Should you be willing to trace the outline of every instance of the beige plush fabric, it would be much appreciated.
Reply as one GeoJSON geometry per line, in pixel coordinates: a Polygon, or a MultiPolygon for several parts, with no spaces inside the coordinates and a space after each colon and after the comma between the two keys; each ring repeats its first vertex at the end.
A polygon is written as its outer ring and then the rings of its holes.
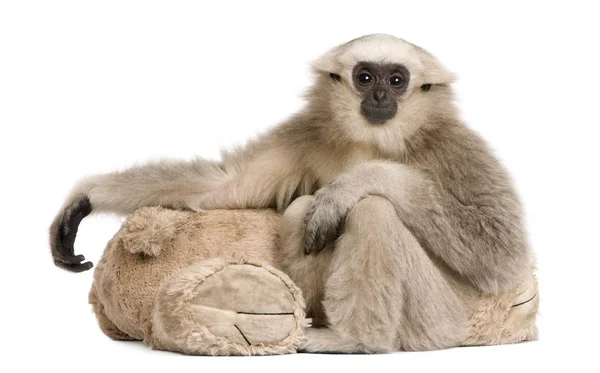
{"type": "Polygon", "coordinates": [[[536,277],[533,275],[523,281],[517,289],[496,296],[480,294],[475,297],[475,306],[470,318],[470,330],[465,345],[491,345],[506,344],[537,340],[538,336],[537,328],[535,323],[539,305],[538,286],[536,277]]]}
{"type": "Polygon", "coordinates": [[[265,263],[220,257],[200,262],[185,269],[168,279],[159,291],[155,308],[152,340],[155,348],[182,352],[190,354],[230,355],[256,355],[294,353],[306,340],[304,329],[310,324],[305,318],[304,305],[300,291],[287,276],[265,263]]]}
{"type": "Polygon", "coordinates": [[[233,355],[293,353],[304,343],[306,322],[301,292],[286,275],[269,265],[275,263],[274,251],[280,217],[274,212],[267,210],[213,211],[205,213],[193,213],[157,208],[142,208],[129,217],[116,235],[109,243],[101,260],[96,268],[90,299],[102,330],[112,338],[122,340],[143,340],[155,348],[185,352],[190,354],[233,355]],[[237,314],[237,311],[261,313],[286,313],[286,315],[263,315],[237,314]]]}
{"type": "MultiPolygon", "coordinates": [[[[121,340],[143,340],[154,348],[203,355],[251,355],[293,353],[301,347],[306,339],[304,328],[308,327],[301,291],[280,269],[277,259],[277,245],[281,220],[280,215],[270,210],[216,210],[205,212],[174,211],[157,207],[139,209],[125,221],[121,229],[109,243],[96,269],[89,299],[97,316],[101,329],[111,338],[121,340]]],[[[466,291],[465,299],[472,311],[470,333],[463,345],[483,345],[511,343],[537,339],[535,320],[538,306],[537,281],[533,276],[524,280],[518,289],[495,296],[466,291]]]]}

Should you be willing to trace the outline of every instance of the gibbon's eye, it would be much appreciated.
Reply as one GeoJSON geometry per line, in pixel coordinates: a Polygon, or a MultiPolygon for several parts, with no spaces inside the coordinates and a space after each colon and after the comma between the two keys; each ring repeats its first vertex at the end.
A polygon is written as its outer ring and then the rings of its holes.
{"type": "Polygon", "coordinates": [[[404,84],[404,78],[398,75],[395,75],[391,77],[389,83],[394,87],[402,87],[404,84]]]}
{"type": "Polygon", "coordinates": [[[370,74],[366,73],[363,73],[359,75],[358,80],[361,85],[366,85],[370,84],[373,80],[373,78],[370,74]]]}

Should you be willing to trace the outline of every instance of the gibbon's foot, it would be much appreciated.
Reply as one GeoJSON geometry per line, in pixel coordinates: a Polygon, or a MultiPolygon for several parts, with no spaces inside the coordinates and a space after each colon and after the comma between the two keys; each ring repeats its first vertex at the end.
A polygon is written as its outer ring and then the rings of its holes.
{"type": "Polygon", "coordinates": [[[59,216],[51,226],[50,244],[55,265],[66,270],[73,272],[82,272],[91,269],[94,265],[90,262],[84,262],[85,258],[83,255],[74,255],[74,244],[80,222],[84,218],[92,212],[92,206],[87,196],[80,196],[64,209],[63,213],[59,216]]]}

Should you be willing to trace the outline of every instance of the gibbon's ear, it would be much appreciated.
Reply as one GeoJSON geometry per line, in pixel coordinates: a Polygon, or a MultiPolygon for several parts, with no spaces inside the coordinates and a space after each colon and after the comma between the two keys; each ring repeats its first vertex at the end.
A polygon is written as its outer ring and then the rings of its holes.
{"type": "Polygon", "coordinates": [[[437,58],[421,47],[415,46],[423,67],[421,90],[428,91],[431,87],[431,85],[450,84],[455,81],[455,76],[451,73],[441,64],[437,58]]]}

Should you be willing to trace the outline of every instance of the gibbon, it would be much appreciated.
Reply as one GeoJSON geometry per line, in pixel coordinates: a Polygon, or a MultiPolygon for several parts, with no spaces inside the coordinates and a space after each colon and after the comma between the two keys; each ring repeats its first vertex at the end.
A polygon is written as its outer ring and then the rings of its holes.
{"type": "Polygon", "coordinates": [[[76,186],[51,227],[50,244],[56,265],[72,271],[84,271],[93,266],[80,255],[74,255],[74,241],[80,221],[89,213],[102,211],[126,214],[146,205],[192,210],[277,208],[289,219],[304,219],[304,228],[288,234],[296,238],[280,248],[285,272],[301,287],[316,320],[322,319],[324,327],[309,330],[306,351],[373,352],[434,349],[458,345],[467,332],[468,299],[473,292],[495,294],[512,289],[532,274],[533,258],[523,227],[521,206],[508,174],[481,138],[461,121],[451,86],[454,77],[429,52],[394,36],[378,34],[365,36],[333,48],[314,63],[315,80],[303,110],[243,147],[224,153],[221,161],[214,162],[200,159],[185,162],[159,161],[120,172],[89,177],[76,186]],[[293,211],[284,211],[293,202],[293,211]]]}

